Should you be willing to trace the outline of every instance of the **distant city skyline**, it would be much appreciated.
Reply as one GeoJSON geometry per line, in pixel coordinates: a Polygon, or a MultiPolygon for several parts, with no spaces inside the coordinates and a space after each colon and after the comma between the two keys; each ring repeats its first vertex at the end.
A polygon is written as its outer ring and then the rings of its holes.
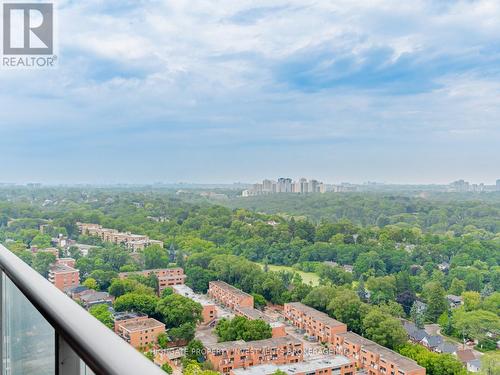
{"type": "Polygon", "coordinates": [[[201,187],[223,186],[239,188],[245,187],[250,188],[255,187],[255,185],[263,185],[263,181],[270,181],[276,184],[279,179],[290,179],[293,185],[303,179],[316,182],[318,187],[322,185],[323,192],[340,191],[339,187],[360,186],[428,186],[453,187],[458,190],[469,191],[474,191],[478,189],[489,188],[496,187],[496,190],[500,190],[500,179],[497,179],[491,183],[469,181],[462,179],[440,183],[426,183],[422,182],[408,183],[396,183],[380,181],[365,181],[361,182],[345,181],[324,181],[321,179],[312,178],[308,179],[304,177],[299,178],[282,177],[278,178],[267,178],[261,179],[261,182],[239,181],[226,182],[222,181],[207,182],[199,181],[195,182],[183,181],[154,181],[132,182],[100,182],[96,183],[84,182],[57,182],[51,181],[47,182],[35,181],[0,181],[0,187],[17,186],[37,187],[52,186],[58,186],[62,187],[67,186],[128,186],[175,186],[180,187],[184,186],[201,187]]]}
{"type": "Polygon", "coordinates": [[[58,183],[141,183],[186,181],[211,183],[252,182],[267,176],[314,177],[332,183],[376,180],[391,183],[446,183],[460,179],[491,184],[499,177],[500,111],[500,2],[490,0],[437,2],[422,0],[407,2],[388,0],[323,2],[298,0],[178,2],[108,0],[104,2],[57,1],[59,53],[58,68],[50,70],[0,70],[0,181],[58,183]]]}

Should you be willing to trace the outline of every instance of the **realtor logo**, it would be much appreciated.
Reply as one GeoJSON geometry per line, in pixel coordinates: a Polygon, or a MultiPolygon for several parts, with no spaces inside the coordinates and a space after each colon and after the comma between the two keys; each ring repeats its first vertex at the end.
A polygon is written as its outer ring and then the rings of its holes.
{"type": "Polygon", "coordinates": [[[4,55],[53,55],[53,4],[43,3],[3,3],[3,51],[4,55]]]}
{"type": "Polygon", "coordinates": [[[40,2],[36,3],[14,2],[17,0],[11,0],[0,8],[2,12],[2,26],[0,29],[2,32],[3,54],[0,68],[43,68],[52,67],[56,66],[57,56],[55,53],[56,45],[54,41],[55,20],[54,7],[52,2],[40,2]]]}

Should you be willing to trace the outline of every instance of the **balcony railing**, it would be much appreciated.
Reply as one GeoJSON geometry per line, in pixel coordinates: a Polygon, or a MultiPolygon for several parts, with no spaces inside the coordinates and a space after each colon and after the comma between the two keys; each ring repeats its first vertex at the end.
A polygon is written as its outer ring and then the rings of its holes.
{"type": "Polygon", "coordinates": [[[0,375],[136,375],[160,375],[165,373],[115,334],[7,249],[0,244],[0,342],[1,350],[0,375]]]}

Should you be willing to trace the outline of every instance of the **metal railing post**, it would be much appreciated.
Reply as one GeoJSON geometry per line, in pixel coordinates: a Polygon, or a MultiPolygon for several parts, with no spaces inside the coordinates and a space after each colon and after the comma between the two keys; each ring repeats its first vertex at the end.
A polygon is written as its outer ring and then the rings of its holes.
{"type": "Polygon", "coordinates": [[[79,357],[73,350],[67,342],[56,332],[55,336],[56,342],[56,375],[80,375],[81,361],[79,357]]]}

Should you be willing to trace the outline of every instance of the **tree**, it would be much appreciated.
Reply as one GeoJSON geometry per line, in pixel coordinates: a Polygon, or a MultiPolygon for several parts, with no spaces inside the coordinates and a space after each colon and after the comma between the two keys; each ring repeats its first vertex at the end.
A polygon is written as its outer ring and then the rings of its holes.
{"type": "Polygon", "coordinates": [[[365,288],[364,277],[361,275],[359,279],[357,290],[357,294],[359,298],[362,302],[367,302],[368,296],[367,292],[365,288]]]}
{"type": "Polygon", "coordinates": [[[321,286],[315,288],[304,298],[302,302],[307,305],[321,311],[326,312],[327,308],[331,301],[336,295],[336,288],[329,286],[321,286]]]}
{"type": "Polygon", "coordinates": [[[489,296],[484,299],[482,303],[482,309],[492,312],[500,316],[500,292],[495,292],[489,296]]]}
{"type": "Polygon", "coordinates": [[[462,293],[464,308],[467,311],[471,311],[479,309],[481,302],[481,298],[480,293],[473,291],[469,291],[462,293]]]}
{"type": "Polygon", "coordinates": [[[251,293],[254,299],[254,304],[255,308],[261,309],[265,307],[267,304],[267,302],[265,298],[261,295],[257,293],[251,293]]]}
{"type": "Polygon", "coordinates": [[[387,302],[379,305],[379,308],[385,313],[389,315],[397,318],[401,318],[405,316],[405,314],[402,306],[398,303],[394,301],[389,301],[387,302]]]}
{"type": "Polygon", "coordinates": [[[215,329],[215,332],[219,338],[219,342],[240,340],[249,341],[271,338],[272,332],[270,325],[262,320],[261,319],[251,320],[241,316],[237,316],[230,320],[225,318],[224,318],[219,321],[215,329]]]}
{"type": "Polygon", "coordinates": [[[39,249],[42,249],[47,248],[51,246],[51,237],[48,235],[41,234],[37,234],[32,240],[31,242],[31,246],[36,247],[39,249]]]}
{"type": "Polygon", "coordinates": [[[126,279],[113,279],[109,287],[108,292],[115,297],[119,297],[123,295],[128,293],[143,294],[155,295],[154,289],[141,283],[134,279],[128,278],[126,279]]]}
{"type": "Polygon", "coordinates": [[[195,266],[187,268],[186,273],[186,284],[192,288],[195,292],[199,292],[204,293],[208,290],[208,286],[209,282],[217,279],[217,275],[214,271],[203,268],[200,266],[195,266]]]}
{"type": "Polygon", "coordinates": [[[440,354],[429,351],[425,348],[419,345],[410,344],[406,343],[398,348],[399,353],[416,361],[420,366],[425,367],[427,375],[466,375],[467,372],[459,361],[450,355],[448,354],[440,354]]]}
{"type": "Polygon", "coordinates": [[[411,283],[410,277],[408,272],[401,272],[396,275],[395,281],[396,291],[396,300],[403,308],[406,315],[410,314],[411,308],[416,299],[416,295],[411,283]]]}
{"type": "Polygon", "coordinates": [[[160,348],[165,349],[167,348],[170,341],[167,335],[168,334],[161,332],[163,333],[158,334],[157,339],[157,343],[160,348]]]}
{"type": "Polygon", "coordinates": [[[173,369],[172,368],[168,363],[164,363],[161,367],[162,370],[168,374],[172,374],[173,373],[173,369]]]}
{"type": "Polygon", "coordinates": [[[399,320],[390,316],[387,316],[384,312],[377,308],[373,308],[366,316],[363,320],[363,328],[367,337],[381,345],[385,346],[392,349],[404,344],[407,340],[407,334],[399,320]]]}
{"type": "Polygon", "coordinates": [[[385,276],[381,277],[372,277],[368,278],[367,283],[367,287],[370,292],[370,299],[373,303],[378,304],[385,302],[391,301],[395,299],[396,289],[394,276],[385,276]]]}
{"type": "Polygon", "coordinates": [[[466,338],[479,339],[484,339],[489,331],[490,332],[497,335],[500,330],[500,317],[497,315],[489,311],[480,310],[476,310],[468,312],[463,308],[458,308],[453,310],[452,319],[454,328],[458,336],[464,335],[466,338]]]}
{"type": "Polygon", "coordinates": [[[92,306],[89,310],[89,313],[109,328],[112,329],[114,328],[114,321],[111,313],[108,306],[103,304],[98,304],[100,305],[96,305],[92,306]]]}
{"type": "Polygon", "coordinates": [[[191,340],[187,346],[186,351],[186,358],[190,360],[199,361],[203,358],[204,354],[204,346],[202,342],[198,340],[194,339],[196,340],[191,340]]]}
{"type": "Polygon", "coordinates": [[[163,290],[161,294],[161,298],[167,297],[168,296],[174,294],[174,292],[173,288],[169,287],[168,287],[164,289],[163,290]]]}
{"type": "Polygon", "coordinates": [[[383,260],[381,260],[380,255],[375,251],[368,251],[370,252],[360,254],[356,261],[354,265],[354,273],[359,276],[363,274],[371,274],[377,276],[381,276],[385,275],[386,270],[386,266],[383,260]]]}
{"type": "Polygon", "coordinates": [[[410,313],[411,320],[413,321],[418,328],[423,329],[424,327],[425,319],[425,315],[423,311],[419,308],[417,303],[413,303],[410,313]]]}
{"type": "Polygon", "coordinates": [[[440,284],[433,282],[426,284],[425,289],[424,287],[426,298],[427,304],[426,317],[432,322],[436,322],[439,317],[443,312],[447,310],[448,304],[445,298],[445,290],[440,284]]]}
{"type": "Polygon", "coordinates": [[[148,315],[154,315],[156,312],[156,310],[158,299],[156,296],[152,295],[132,293],[128,293],[119,297],[115,300],[114,305],[115,310],[120,311],[132,311],[141,312],[148,315]]]}
{"type": "Polygon", "coordinates": [[[358,333],[362,333],[362,320],[368,311],[369,307],[362,302],[354,291],[347,289],[342,289],[337,292],[335,296],[328,305],[327,310],[329,314],[345,324],[353,331],[358,333]]]}
{"type": "Polygon", "coordinates": [[[156,307],[156,311],[160,316],[167,327],[178,327],[185,323],[192,323],[196,324],[202,320],[202,305],[186,297],[177,294],[173,294],[165,297],[161,298],[156,307]]]}
{"type": "Polygon", "coordinates": [[[214,371],[208,370],[202,370],[199,364],[195,362],[192,361],[185,365],[183,373],[185,375],[220,375],[219,373],[214,371]]]}
{"type": "Polygon", "coordinates": [[[485,353],[481,358],[481,367],[480,374],[483,375],[491,375],[500,374],[500,354],[498,351],[496,352],[485,353]]]}
{"type": "Polygon", "coordinates": [[[167,251],[159,245],[151,245],[144,249],[144,260],[146,269],[150,269],[163,268],[168,267],[169,263],[169,259],[167,251]]]}
{"type": "Polygon", "coordinates": [[[344,269],[338,266],[332,267],[333,266],[322,265],[319,269],[318,273],[322,282],[322,283],[329,282],[335,285],[339,285],[350,284],[352,283],[352,274],[348,272],[344,271],[344,269]]]}
{"type": "Polygon", "coordinates": [[[87,276],[93,278],[97,281],[100,290],[104,290],[108,289],[111,283],[112,279],[116,278],[118,274],[114,271],[107,271],[99,269],[93,271],[87,276]]]}
{"type": "Polygon", "coordinates": [[[32,266],[35,270],[45,277],[48,277],[48,275],[51,265],[55,263],[56,259],[56,257],[53,253],[47,252],[37,252],[34,257],[33,261],[32,266]]]}
{"type": "Polygon", "coordinates": [[[90,289],[94,290],[98,290],[99,287],[97,282],[95,279],[88,277],[82,284],[82,285],[90,289]]]}
{"type": "Polygon", "coordinates": [[[186,343],[194,339],[195,335],[196,325],[192,322],[185,322],[176,327],[171,328],[168,330],[168,334],[171,341],[180,341],[186,343]]]}
{"type": "Polygon", "coordinates": [[[449,294],[459,296],[462,294],[465,289],[465,281],[457,279],[458,278],[453,278],[449,291],[449,294]]]}

